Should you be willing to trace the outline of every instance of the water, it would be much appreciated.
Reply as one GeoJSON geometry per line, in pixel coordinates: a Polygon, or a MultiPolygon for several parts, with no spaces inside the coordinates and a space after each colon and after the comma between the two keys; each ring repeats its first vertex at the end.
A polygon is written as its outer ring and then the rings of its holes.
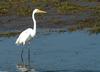
{"type": "MultiPolygon", "coordinates": [[[[95,34],[89,35],[86,31],[68,32],[48,32],[45,30],[41,31],[39,31],[37,35],[32,41],[29,47],[31,48],[31,65],[39,72],[99,72],[100,70],[100,63],[99,65],[100,59],[100,41],[99,43],[100,38],[100,34],[96,35],[95,34]]],[[[16,66],[20,61],[20,57],[21,47],[23,46],[17,46],[16,47],[15,42],[18,36],[14,36],[16,37],[0,37],[0,70],[1,72],[5,71],[10,72],[15,72],[17,71],[16,66]]],[[[25,51],[24,54],[25,60],[27,63],[27,50],[23,50],[25,51]]]]}
{"type": "MultiPolygon", "coordinates": [[[[100,72],[100,47],[99,41],[100,39],[100,34],[89,34],[86,30],[80,31],[79,32],[78,28],[76,32],[55,32],[49,32],[49,31],[45,29],[42,29],[38,31],[37,35],[31,42],[30,46],[28,46],[31,50],[31,66],[36,70],[39,72],[100,72]]],[[[22,47],[26,48],[24,50],[24,59],[26,62],[27,64],[27,47],[25,46],[16,46],[15,42],[18,36],[13,36],[9,35],[9,37],[6,37],[5,35],[1,37],[1,34],[0,36],[0,72],[18,72],[17,68],[16,67],[17,64],[21,63],[20,55],[22,47]]],[[[37,27],[50,28],[68,28],[67,24],[68,25],[72,26],[71,27],[77,24],[77,22],[83,20],[91,18],[95,19],[95,17],[90,16],[95,12],[90,11],[86,11],[77,13],[78,14],[64,15],[59,15],[55,13],[52,12],[52,10],[48,10],[48,14],[42,17],[38,18],[36,18],[37,22],[37,27]],[[65,26],[62,25],[64,24],[65,26]]],[[[33,23],[31,17],[26,17],[8,16],[1,16],[0,19],[0,32],[5,31],[12,31],[17,30],[19,31],[27,28],[28,27],[32,27],[33,23]]],[[[95,7],[100,4],[96,2],[82,2],[79,0],[69,0],[69,2],[77,4],[82,6],[95,7]]],[[[74,29],[73,27],[72,31],[74,29]]],[[[91,27],[90,28],[91,30],[91,27]]]]}

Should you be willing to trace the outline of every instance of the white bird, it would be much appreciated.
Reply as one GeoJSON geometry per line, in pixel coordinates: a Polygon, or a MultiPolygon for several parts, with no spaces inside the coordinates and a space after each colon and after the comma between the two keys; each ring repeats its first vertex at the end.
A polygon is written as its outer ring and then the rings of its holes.
{"type": "Polygon", "coordinates": [[[34,9],[36,10],[33,10],[32,17],[34,24],[33,29],[31,28],[29,28],[23,31],[19,36],[16,41],[17,46],[18,45],[22,45],[20,44],[24,45],[27,43],[25,42],[27,42],[33,38],[36,34],[36,23],[35,16],[34,18],[35,13],[46,13],[46,12],[38,9],[34,9]]]}

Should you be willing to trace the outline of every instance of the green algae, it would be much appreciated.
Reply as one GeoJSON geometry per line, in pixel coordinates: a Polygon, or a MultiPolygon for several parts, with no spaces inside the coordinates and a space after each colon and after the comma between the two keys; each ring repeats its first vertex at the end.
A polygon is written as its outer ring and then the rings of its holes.
{"type": "Polygon", "coordinates": [[[0,37],[10,37],[15,36],[21,32],[0,32],[0,37]]]}
{"type": "Polygon", "coordinates": [[[11,14],[20,15],[25,15],[23,16],[28,15],[30,15],[32,11],[32,8],[30,7],[34,6],[34,8],[47,9],[48,9],[48,8],[52,10],[56,10],[58,13],[63,14],[67,14],[72,13],[70,14],[74,13],[79,12],[86,10],[91,10],[89,9],[94,10],[92,9],[96,10],[100,10],[100,6],[95,6],[97,7],[93,8],[86,6],[82,6],[68,2],[68,1],[54,0],[40,0],[42,1],[38,0],[34,0],[30,1],[26,0],[4,0],[6,1],[1,1],[0,4],[0,15],[5,15],[3,14],[8,15],[13,15],[11,14]]]}

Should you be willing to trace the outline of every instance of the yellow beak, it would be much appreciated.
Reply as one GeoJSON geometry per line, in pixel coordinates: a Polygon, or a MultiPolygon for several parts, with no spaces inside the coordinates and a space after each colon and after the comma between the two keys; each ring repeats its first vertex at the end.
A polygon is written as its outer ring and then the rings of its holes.
{"type": "Polygon", "coordinates": [[[46,13],[48,12],[44,11],[37,9],[39,10],[35,13],[46,13]]]}

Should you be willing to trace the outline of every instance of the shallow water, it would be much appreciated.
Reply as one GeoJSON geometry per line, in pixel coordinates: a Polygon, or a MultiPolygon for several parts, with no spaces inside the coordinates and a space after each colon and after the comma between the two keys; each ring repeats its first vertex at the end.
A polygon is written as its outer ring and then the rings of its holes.
{"type": "MultiPolygon", "coordinates": [[[[40,72],[99,72],[100,70],[100,63],[99,65],[100,59],[100,46],[99,42],[100,38],[100,34],[96,35],[95,34],[89,35],[86,31],[68,32],[48,32],[45,30],[40,30],[37,35],[31,42],[30,46],[27,46],[31,48],[31,66],[32,66],[37,70],[40,72]]],[[[17,64],[21,62],[20,55],[21,50],[22,46],[17,46],[16,47],[15,42],[18,36],[14,36],[16,37],[0,37],[0,70],[1,72],[5,71],[10,72],[15,72],[17,71],[16,67],[16,63],[17,64]]],[[[27,50],[24,50],[24,58],[27,63],[27,50]]],[[[25,48],[27,47],[25,46],[24,46],[25,48]]]]}
{"type": "MultiPolygon", "coordinates": [[[[78,28],[76,32],[67,32],[66,30],[62,32],[53,31],[49,32],[49,30],[44,29],[40,29],[38,32],[36,37],[32,40],[30,45],[28,47],[30,47],[31,51],[31,66],[36,70],[39,72],[100,72],[100,47],[99,41],[100,39],[100,34],[89,34],[86,30],[80,31],[78,30],[82,28],[78,28]]],[[[10,36],[8,37],[4,35],[0,35],[0,72],[18,72],[17,68],[16,70],[16,65],[20,63],[21,63],[20,52],[21,54],[21,49],[24,47],[24,59],[27,64],[27,48],[26,46],[16,46],[15,42],[18,36],[12,36],[8,34],[10,36]]],[[[61,15],[57,14],[54,10],[54,12],[51,10],[46,10],[49,12],[44,16],[38,17],[36,18],[37,22],[37,27],[44,28],[63,28],[67,29],[69,25],[72,27],[72,25],[76,25],[78,21],[83,21],[87,19],[93,19],[94,21],[95,17],[91,15],[95,12],[91,11],[85,11],[73,14],[61,15]]],[[[5,31],[16,31],[16,30],[20,31],[27,28],[28,27],[32,27],[33,23],[31,17],[27,17],[11,16],[0,16],[0,32],[5,31]]],[[[86,6],[94,8],[95,7],[100,4],[98,3],[100,2],[83,2],[80,0],[68,0],[69,2],[82,6],[86,6]]],[[[88,28],[87,26],[86,28],[88,28]]]]}

